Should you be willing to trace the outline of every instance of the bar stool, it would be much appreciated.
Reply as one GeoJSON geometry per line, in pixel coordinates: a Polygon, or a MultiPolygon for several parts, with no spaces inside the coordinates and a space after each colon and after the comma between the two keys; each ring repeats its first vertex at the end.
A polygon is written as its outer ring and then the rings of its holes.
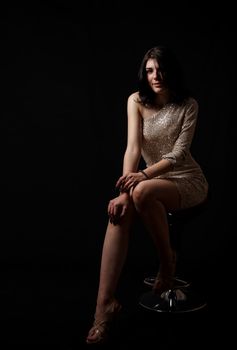
{"type": "MultiPolygon", "coordinates": [[[[199,292],[192,288],[192,283],[178,277],[175,277],[173,287],[159,295],[152,290],[152,289],[144,293],[140,296],[139,305],[146,309],[157,312],[170,313],[181,313],[197,311],[207,307],[207,302],[204,296],[199,292]]],[[[200,204],[191,208],[181,210],[167,213],[170,230],[171,245],[177,254],[177,262],[179,259],[179,253],[181,244],[182,234],[186,225],[189,223],[194,223],[196,219],[200,217],[203,212],[207,210],[209,199],[209,195],[206,200],[200,204]]],[[[144,279],[145,285],[151,288],[155,282],[156,276],[149,276],[144,279]]]]}

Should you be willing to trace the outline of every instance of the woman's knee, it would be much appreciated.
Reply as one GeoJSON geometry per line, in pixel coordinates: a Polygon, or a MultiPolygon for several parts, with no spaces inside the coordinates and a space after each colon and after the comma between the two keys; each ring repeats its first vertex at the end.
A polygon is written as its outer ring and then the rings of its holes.
{"type": "Polygon", "coordinates": [[[146,205],[152,201],[152,197],[146,189],[142,182],[141,182],[133,189],[132,196],[133,202],[135,207],[138,212],[148,206],[146,205]]]}

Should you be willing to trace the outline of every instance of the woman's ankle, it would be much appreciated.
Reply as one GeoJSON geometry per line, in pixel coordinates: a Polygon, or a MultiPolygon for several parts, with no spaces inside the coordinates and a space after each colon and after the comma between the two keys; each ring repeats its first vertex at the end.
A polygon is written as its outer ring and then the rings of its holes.
{"type": "Polygon", "coordinates": [[[96,312],[96,314],[101,313],[106,312],[109,307],[110,309],[110,306],[114,303],[115,299],[114,297],[101,297],[97,299],[96,312]]]}
{"type": "Polygon", "coordinates": [[[164,279],[171,279],[175,277],[176,267],[176,253],[173,251],[171,255],[167,260],[168,261],[161,262],[157,278],[164,279]]]}

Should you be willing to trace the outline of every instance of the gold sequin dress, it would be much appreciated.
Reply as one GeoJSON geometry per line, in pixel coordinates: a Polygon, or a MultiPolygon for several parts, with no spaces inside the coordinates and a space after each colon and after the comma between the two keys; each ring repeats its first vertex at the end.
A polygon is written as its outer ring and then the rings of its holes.
{"type": "Polygon", "coordinates": [[[178,105],[174,103],[169,103],[150,117],[143,119],[143,124],[142,129],[143,133],[142,144],[142,155],[147,167],[163,159],[167,159],[171,161],[173,165],[173,170],[156,178],[165,178],[174,181],[179,191],[181,200],[181,208],[186,208],[191,207],[201,202],[206,198],[208,190],[208,183],[202,170],[199,164],[195,161],[190,152],[190,148],[194,133],[198,114],[198,104],[195,99],[189,98],[184,105],[178,105]]]}

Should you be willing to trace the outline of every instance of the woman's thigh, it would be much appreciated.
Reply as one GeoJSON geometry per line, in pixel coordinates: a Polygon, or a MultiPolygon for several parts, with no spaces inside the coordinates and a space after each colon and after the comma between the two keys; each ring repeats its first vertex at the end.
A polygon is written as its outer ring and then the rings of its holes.
{"type": "Polygon", "coordinates": [[[151,180],[140,182],[137,186],[137,190],[141,192],[143,196],[147,199],[151,198],[154,199],[158,200],[163,203],[167,210],[176,210],[180,208],[180,195],[176,185],[172,180],[162,179],[151,179],[151,180]]]}

